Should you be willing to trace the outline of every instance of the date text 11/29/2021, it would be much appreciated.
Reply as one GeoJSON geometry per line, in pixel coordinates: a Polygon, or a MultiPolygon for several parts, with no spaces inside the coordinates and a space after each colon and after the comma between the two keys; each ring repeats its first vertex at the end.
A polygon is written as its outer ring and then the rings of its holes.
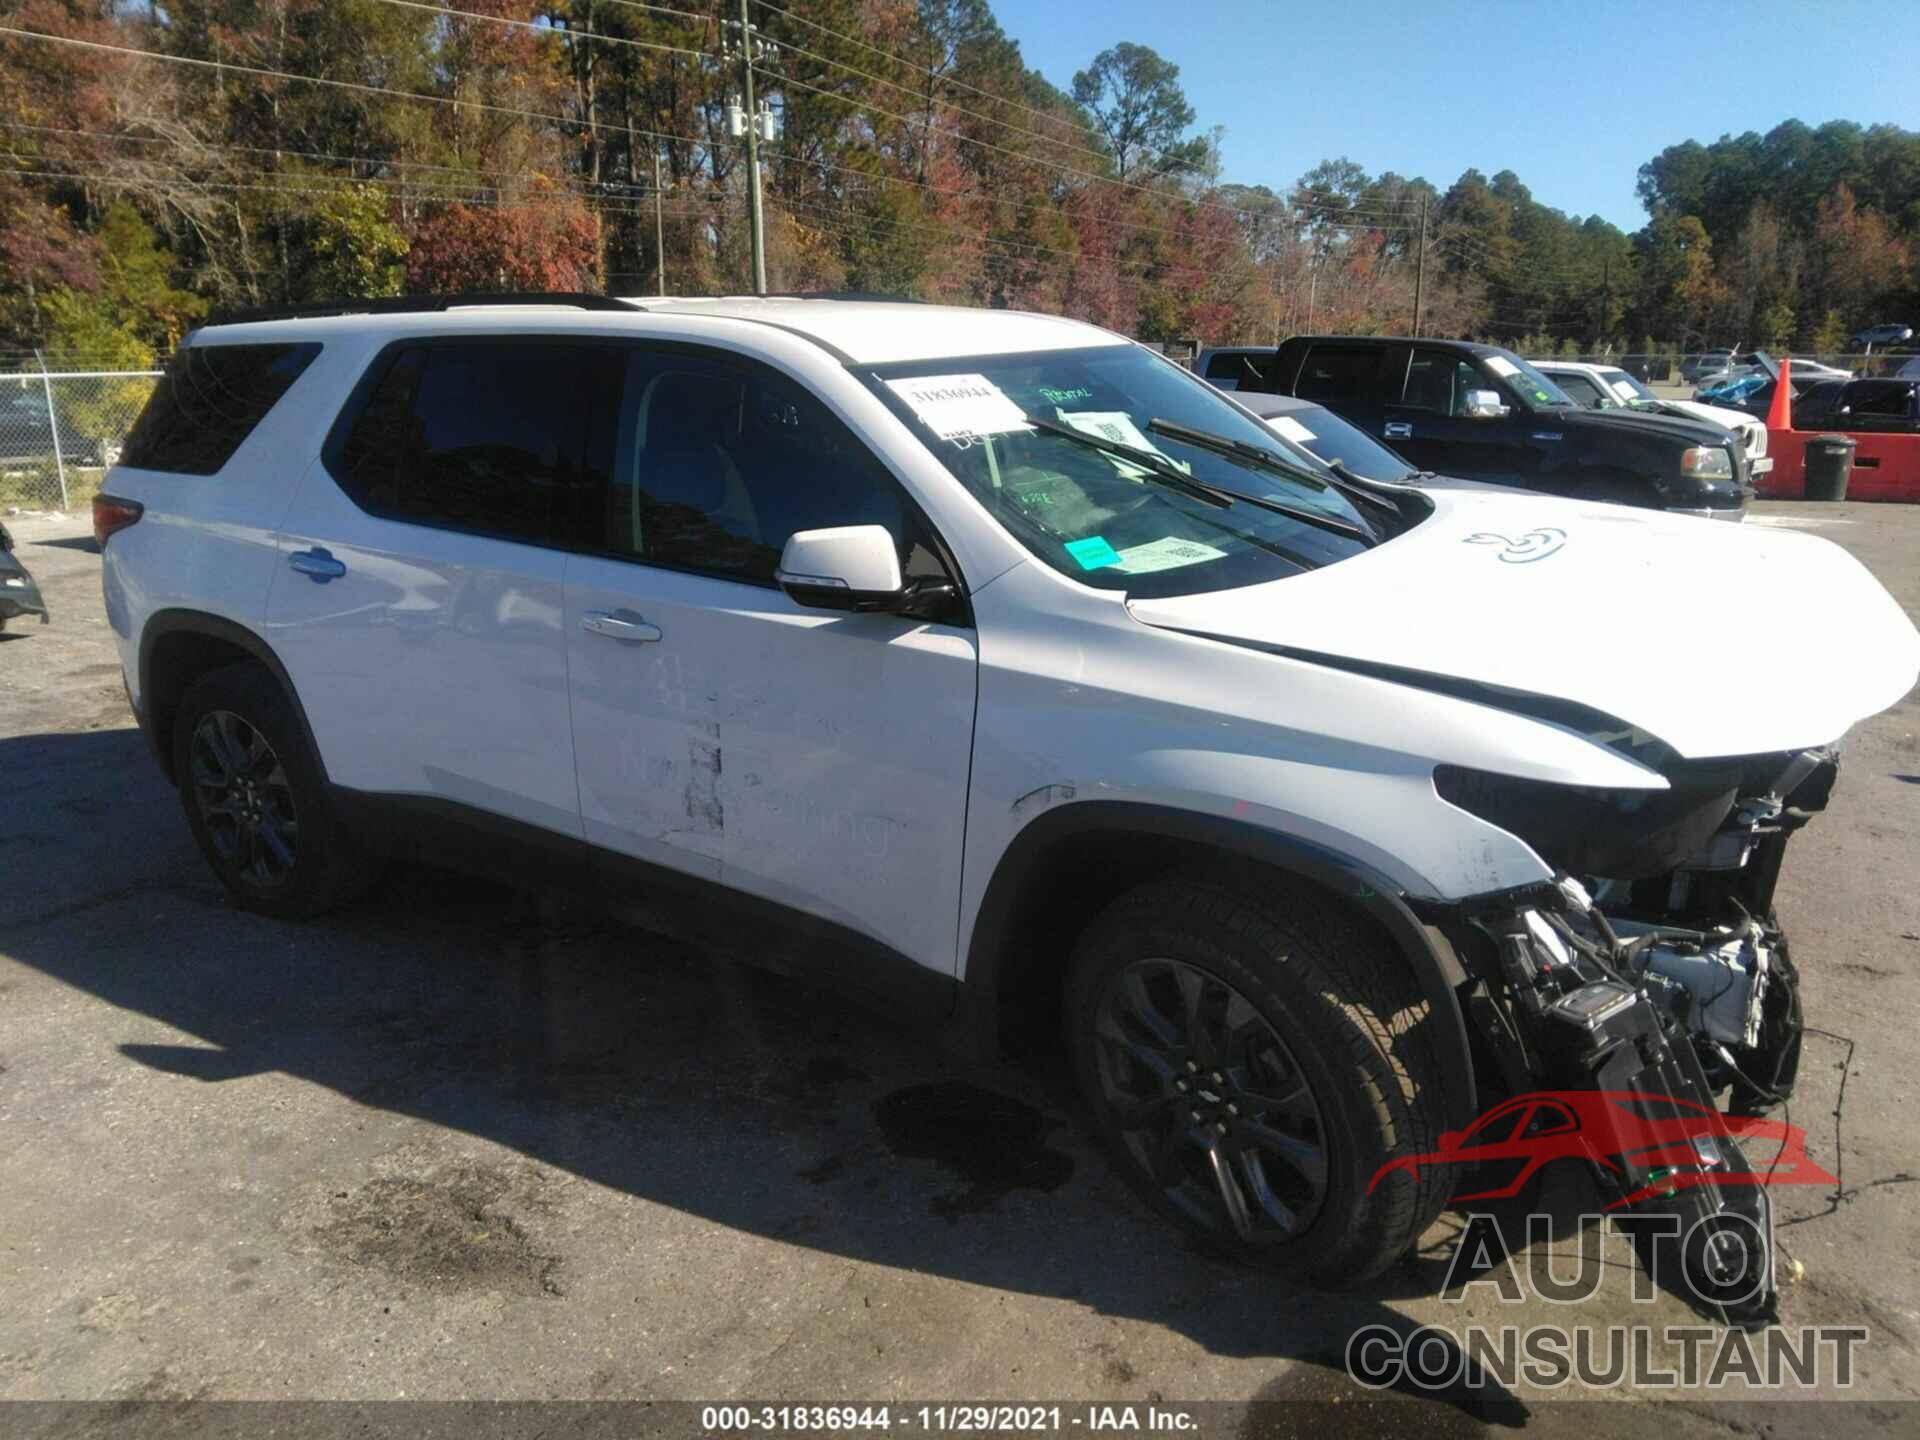
{"type": "Polygon", "coordinates": [[[1180,1406],[1093,1403],[1073,1406],[1000,1404],[932,1404],[908,1406],[840,1404],[720,1405],[701,1407],[700,1429],[707,1434],[858,1430],[957,1433],[1058,1432],[1078,1429],[1087,1431],[1185,1433],[1199,1429],[1198,1417],[1180,1406]]]}

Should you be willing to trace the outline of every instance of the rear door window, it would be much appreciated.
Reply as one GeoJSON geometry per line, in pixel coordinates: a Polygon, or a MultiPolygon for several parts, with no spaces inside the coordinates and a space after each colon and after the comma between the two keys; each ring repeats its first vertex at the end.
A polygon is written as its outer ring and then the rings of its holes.
{"type": "Polygon", "coordinates": [[[1383,369],[1388,352],[1381,347],[1329,344],[1317,344],[1309,351],[1295,386],[1296,395],[1337,408],[1380,403],[1385,397],[1382,392],[1383,369]]]}
{"type": "Polygon", "coordinates": [[[271,345],[194,345],[178,350],[129,435],[120,460],[127,467],[184,474],[211,475],[220,471],[321,350],[317,343],[271,345]]]}
{"type": "Polygon", "coordinates": [[[360,397],[358,411],[330,449],[329,470],[358,505],[382,517],[537,544],[568,545],[590,532],[606,485],[611,431],[611,401],[619,353],[611,347],[516,339],[408,345],[385,354],[375,383],[360,397]]]}

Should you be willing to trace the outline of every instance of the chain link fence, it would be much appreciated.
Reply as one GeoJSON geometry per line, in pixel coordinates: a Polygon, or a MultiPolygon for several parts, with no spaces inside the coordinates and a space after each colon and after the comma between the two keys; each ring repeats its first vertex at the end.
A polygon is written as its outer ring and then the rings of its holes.
{"type": "MultiPolygon", "coordinates": [[[[1691,387],[1729,369],[1728,352],[1665,351],[1584,353],[1573,347],[1552,348],[1522,344],[1519,350],[1531,360],[1561,360],[1616,366],[1648,383],[1691,387]]],[[[1862,378],[1889,376],[1907,368],[1908,375],[1920,372],[1920,353],[1898,350],[1868,354],[1857,352],[1816,353],[1784,352],[1773,354],[1773,359],[1791,358],[1804,377],[1811,366],[1862,378]]],[[[1749,352],[1740,352],[1739,363],[1745,363],[1749,352]]]]}
{"type": "Polygon", "coordinates": [[[12,510],[72,510],[88,505],[108,468],[117,461],[127,435],[163,372],[34,367],[0,370],[0,514],[12,510]]]}

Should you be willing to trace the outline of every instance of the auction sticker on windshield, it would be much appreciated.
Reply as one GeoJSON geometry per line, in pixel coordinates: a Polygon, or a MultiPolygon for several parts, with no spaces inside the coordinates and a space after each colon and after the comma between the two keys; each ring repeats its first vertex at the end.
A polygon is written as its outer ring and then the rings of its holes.
{"type": "Polygon", "coordinates": [[[1225,552],[1203,543],[1178,537],[1168,537],[1118,551],[1118,562],[1113,568],[1124,574],[1147,574],[1196,564],[1225,557],[1225,552]]]}
{"type": "Polygon", "coordinates": [[[966,439],[1027,429],[1023,411],[1000,388],[978,373],[929,376],[885,382],[942,440],[966,439]]]}
{"type": "Polygon", "coordinates": [[[1267,425],[1286,438],[1300,444],[1305,444],[1316,438],[1314,432],[1290,416],[1279,415],[1266,418],[1267,425]]]}
{"type": "Polygon", "coordinates": [[[1511,377],[1519,373],[1517,367],[1511,362],[1500,356],[1488,356],[1485,361],[1487,368],[1503,378],[1511,377]]]}

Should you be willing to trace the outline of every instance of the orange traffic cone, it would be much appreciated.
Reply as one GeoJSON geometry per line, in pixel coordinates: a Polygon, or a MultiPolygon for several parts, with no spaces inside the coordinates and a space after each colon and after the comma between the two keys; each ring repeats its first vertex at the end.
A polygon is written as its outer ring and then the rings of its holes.
{"type": "Polygon", "coordinates": [[[1791,409],[1790,359],[1782,359],[1779,363],[1779,375],[1766,422],[1769,431],[1788,431],[1792,430],[1791,409]]]}

